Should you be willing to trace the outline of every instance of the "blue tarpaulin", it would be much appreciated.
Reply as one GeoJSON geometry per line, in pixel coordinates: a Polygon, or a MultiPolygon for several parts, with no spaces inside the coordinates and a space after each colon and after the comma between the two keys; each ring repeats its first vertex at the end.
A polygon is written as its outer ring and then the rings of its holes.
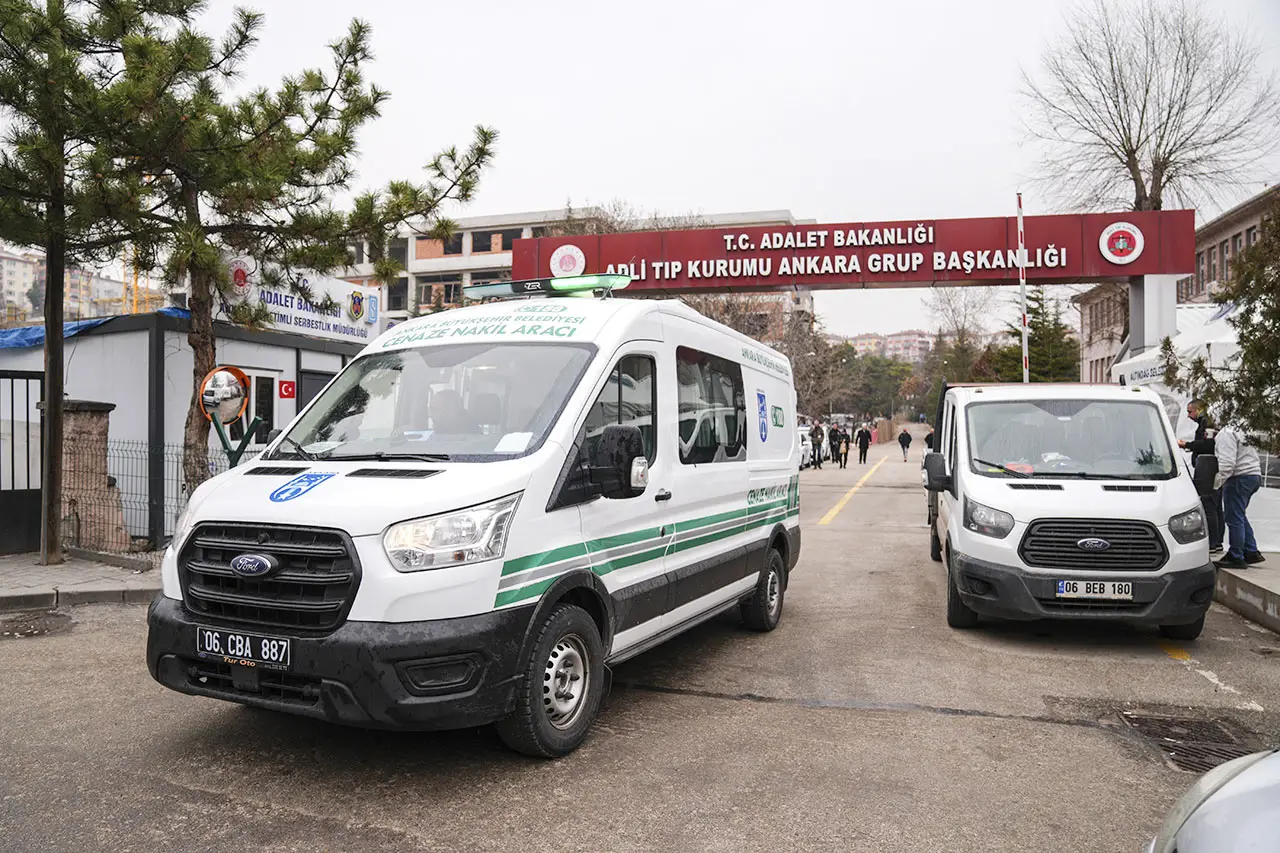
{"type": "MultiPolygon", "coordinates": [[[[0,349],[43,347],[45,339],[45,331],[43,326],[28,326],[14,329],[0,330],[0,349]]],[[[70,338],[81,332],[94,328],[116,318],[106,317],[64,323],[64,338],[70,338]]],[[[155,313],[180,319],[190,319],[190,310],[170,306],[160,309],[155,313]]]]}
{"type": "MultiPolygon", "coordinates": [[[[42,347],[45,341],[45,330],[43,326],[29,326],[15,329],[0,330],[0,349],[42,347]]],[[[64,323],[63,328],[64,338],[70,338],[79,333],[107,322],[113,318],[98,318],[64,323]]]]}

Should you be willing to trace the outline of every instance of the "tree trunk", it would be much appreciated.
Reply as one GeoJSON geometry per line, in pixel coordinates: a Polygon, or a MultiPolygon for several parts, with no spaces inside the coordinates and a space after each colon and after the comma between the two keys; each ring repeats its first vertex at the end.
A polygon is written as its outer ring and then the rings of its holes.
{"type": "Polygon", "coordinates": [[[48,56],[51,80],[45,118],[51,157],[48,176],[49,202],[47,214],[45,314],[45,360],[42,462],[41,467],[41,525],[40,564],[45,565],[62,564],[61,521],[64,373],[63,327],[63,298],[65,269],[66,227],[65,147],[63,131],[60,75],[62,62],[60,32],[63,16],[63,0],[48,0],[47,15],[54,28],[55,38],[48,56]]]}
{"type": "MultiPolygon", "coordinates": [[[[210,478],[208,445],[210,424],[204,413],[201,396],[201,386],[204,378],[216,365],[216,352],[213,325],[214,274],[197,263],[188,266],[190,324],[188,339],[193,355],[192,391],[183,433],[183,472],[188,497],[202,483],[210,478]]],[[[194,186],[183,186],[183,199],[187,224],[199,228],[200,218],[197,195],[194,186]]]]}

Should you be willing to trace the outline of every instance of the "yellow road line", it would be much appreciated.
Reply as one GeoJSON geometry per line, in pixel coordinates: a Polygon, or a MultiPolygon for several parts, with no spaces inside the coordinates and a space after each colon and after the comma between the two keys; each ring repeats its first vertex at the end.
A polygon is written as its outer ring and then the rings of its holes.
{"type": "Polygon", "coordinates": [[[819,522],[820,526],[829,524],[846,505],[852,497],[876,471],[884,462],[887,457],[882,457],[831,509],[819,522]]]}

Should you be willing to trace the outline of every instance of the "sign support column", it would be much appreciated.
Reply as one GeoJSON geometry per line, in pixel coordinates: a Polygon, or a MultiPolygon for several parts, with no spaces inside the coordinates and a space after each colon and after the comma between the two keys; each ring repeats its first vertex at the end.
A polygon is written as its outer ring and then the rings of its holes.
{"type": "Polygon", "coordinates": [[[1026,285],[1026,255],[1023,216],[1022,197],[1020,191],[1017,195],[1017,216],[1018,260],[1020,292],[1021,324],[1022,369],[1023,383],[1029,383],[1028,327],[1026,285]]]}

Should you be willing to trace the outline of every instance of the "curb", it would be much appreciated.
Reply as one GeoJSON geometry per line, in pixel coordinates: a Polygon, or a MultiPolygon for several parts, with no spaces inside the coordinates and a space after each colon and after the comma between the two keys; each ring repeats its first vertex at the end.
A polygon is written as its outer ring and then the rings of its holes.
{"type": "Polygon", "coordinates": [[[158,585],[153,588],[120,588],[89,590],[45,591],[17,594],[0,594],[0,612],[7,612],[27,610],[46,610],[78,605],[108,603],[115,604],[148,604],[162,588],[158,585]]]}
{"type": "Polygon", "coordinates": [[[1266,627],[1280,634],[1280,592],[1260,586],[1249,580],[1246,575],[1239,574],[1229,569],[1221,569],[1217,574],[1215,589],[1215,600],[1250,620],[1266,627]]]}

